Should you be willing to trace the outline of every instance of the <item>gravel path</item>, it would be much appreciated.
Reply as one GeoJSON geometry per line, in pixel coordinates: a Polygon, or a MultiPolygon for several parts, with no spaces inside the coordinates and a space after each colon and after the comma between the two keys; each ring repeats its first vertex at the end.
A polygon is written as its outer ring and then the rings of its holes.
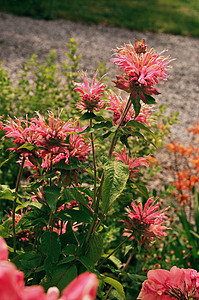
{"type": "Polygon", "coordinates": [[[135,39],[140,39],[144,38],[149,47],[153,47],[159,51],[168,49],[168,55],[177,59],[172,62],[172,68],[169,72],[169,77],[166,83],[160,83],[159,88],[161,95],[157,96],[158,103],[167,105],[171,111],[179,111],[180,115],[180,123],[174,126],[172,132],[172,137],[176,137],[183,142],[187,142],[186,129],[191,123],[199,120],[199,103],[198,99],[199,85],[199,39],[188,37],[175,36],[167,34],[159,34],[147,32],[143,33],[111,27],[97,26],[86,26],[88,25],[62,20],[49,21],[39,20],[34,20],[30,18],[13,16],[8,14],[0,13],[0,59],[9,71],[12,78],[16,77],[16,72],[19,71],[21,63],[28,59],[34,53],[38,55],[40,61],[43,62],[50,50],[55,49],[57,53],[60,62],[66,59],[65,53],[67,49],[66,44],[73,36],[79,44],[79,51],[83,56],[80,62],[81,69],[87,70],[89,74],[94,74],[99,62],[104,62],[109,69],[108,76],[113,79],[116,74],[120,73],[118,68],[110,63],[110,59],[112,54],[112,49],[130,41],[133,43],[135,39]]]}

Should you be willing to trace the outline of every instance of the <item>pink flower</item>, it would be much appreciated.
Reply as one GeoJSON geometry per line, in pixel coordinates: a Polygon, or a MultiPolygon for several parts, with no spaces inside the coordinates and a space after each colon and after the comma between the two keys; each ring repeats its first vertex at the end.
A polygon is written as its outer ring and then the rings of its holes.
{"type": "Polygon", "coordinates": [[[15,118],[15,121],[13,121],[10,117],[10,119],[7,125],[2,129],[6,131],[6,136],[12,138],[13,142],[17,145],[16,146],[15,148],[11,148],[8,150],[13,150],[17,152],[25,152],[29,153],[30,151],[23,149],[18,150],[18,148],[24,144],[28,143],[34,145],[37,138],[37,136],[36,132],[31,130],[30,128],[30,124],[28,121],[22,120],[15,118]]]}
{"type": "MultiPolygon", "coordinates": [[[[105,109],[113,111],[113,122],[116,124],[118,124],[125,108],[127,103],[128,98],[123,99],[123,98],[117,95],[113,92],[112,93],[112,90],[110,94],[107,94],[107,96],[109,100],[109,106],[105,109]]],[[[134,119],[139,122],[147,124],[149,126],[151,126],[150,122],[146,119],[150,118],[151,115],[150,108],[147,104],[142,104],[141,107],[139,115],[135,118],[135,111],[132,105],[130,108],[125,118],[124,122],[126,123],[131,120],[135,120],[134,119]]]]}
{"type": "Polygon", "coordinates": [[[115,50],[115,58],[111,61],[117,64],[121,70],[123,70],[126,74],[125,76],[119,75],[116,76],[117,80],[113,82],[115,82],[117,87],[130,93],[132,98],[141,98],[145,102],[146,100],[145,95],[160,94],[153,86],[158,82],[158,77],[165,81],[167,78],[167,67],[170,61],[170,59],[159,54],[156,54],[154,48],[147,51],[147,47],[144,40],[139,43],[136,39],[135,46],[131,44],[126,44],[122,47],[115,50]]]}
{"type": "Polygon", "coordinates": [[[5,241],[1,236],[0,238],[0,261],[5,260],[9,259],[8,258],[8,253],[9,255],[8,250],[8,249],[7,245],[5,241]]]}
{"type": "MultiPolygon", "coordinates": [[[[59,297],[59,290],[55,287],[50,288],[47,292],[47,294],[45,294],[43,287],[38,285],[26,287],[24,283],[24,276],[22,272],[17,270],[15,265],[12,263],[1,259],[0,264],[0,300],[7,300],[9,299],[14,300],[94,300],[97,292],[98,284],[97,275],[87,272],[80,275],[75,279],[63,290],[61,299],[59,297]]],[[[7,247],[6,242],[0,237],[0,255],[3,255],[3,259],[7,259],[7,252],[5,256],[5,247],[7,247]]]]}
{"type": "Polygon", "coordinates": [[[126,226],[124,233],[125,236],[131,236],[132,234],[136,235],[142,245],[143,241],[147,247],[151,240],[152,239],[167,235],[164,230],[169,229],[163,225],[164,221],[169,218],[164,214],[166,209],[159,210],[159,204],[152,200],[152,198],[149,198],[143,207],[142,203],[140,201],[137,205],[133,200],[131,204],[132,209],[126,208],[128,221],[124,221],[126,226]]]}
{"type": "Polygon", "coordinates": [[[196,283],[196,278],[199,279],[199,274],[197,271],[190,269],[180,269],[175,266],[169,271],[161,269],[150,270],[147,275],[148,279],[142,284],[142,288],[139,295],[137,299],[148,300],[148,299],[153,300],[165,300],[176,299],[183,300],[194,299],[198,299],[199,294],[198,293],[198,287],[196,283]]]}
{"type": "Polygon", "coordinates": [[[82,79],[83,79],[83,83],[76,83],[74,84],[78,87],[73,90],[80,92],[82,95],[79,96],[83,99],[76,105],[76,106],[82,110],[86,110],[90,112],[93,112],[93,110],[99,111],[104,105],[100,98],[103,94],[106,85],[102,83],[100,85],[100,79],[96,84],[96,74],[95,74],[92,81],[91,86],[89,86],[89,82],[86,74],[82,79]]]}
{"type": "Polygon", "coordinates": [[[137,176],[140,172],[139,170],[135,169],[133,169],[137,167],[138,166],[143,166],[147,167],[149,166],[148,157],[140,157],[136,159],[134,158],[129,158],[129,156],[126,152],[126,149],[124,145],[124,150],[119,153],[115,152],[112,154],[117,156],[115,160],[119,160],[123,162],[124,164],[129,165],[129,178],[133,178],[137,177],[137,176]]]}
{"type": "Polygon", "coordinates": [[[94,274],[86,272],[80,275],[67,286],[63,291],[62,296],[59,300],[91,300],[95,299],[95,296],[97,291],[98,285],[97,276],[94,274]]]}

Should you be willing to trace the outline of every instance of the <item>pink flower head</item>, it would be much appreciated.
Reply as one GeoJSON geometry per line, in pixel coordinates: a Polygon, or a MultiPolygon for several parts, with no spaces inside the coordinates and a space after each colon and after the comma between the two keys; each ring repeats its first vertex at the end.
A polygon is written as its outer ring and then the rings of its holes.
{"type": "Polygon", "coordinates": [[[5,260],[9,259],[8,258],[9,252],[8,254],[8,249],[7,245],[5,241],[1,236],[0,239],[0,261],[5,260]]]}
{"type": "Polygon", "coordinates": [[[90,112],[93,112],[93,110],[99,111],[104,105],[100,98],[103,94],[106,85],[102,83],[100,83],[100,79],[96,84],[96,74],[95,74],[92,81],[91,86],[89,86],[89,82],[86,74],[82,79],[83,79],[83,83],[76,83],[74,84],[78,87],[73,90],[80,92],[82,95],[79,96],[83,99],[76,105],[76,106],[82,110],[86,110],[90,112]]]}
{"type": "Polygon", "coordinates": [[[167,66],[171,60],[167,57],[165,57],[160,54],[156,54],[155,50],[151,49],[147,52],[147,47],[144,40],[138,42],[136,39],[135,46],[128,44],[124,44],[124,46],[115,50],[115,58],[111,61],[117,64],[121,70],[122,70],[127,74],[123,77],[121,74],[116,76],[117,80],[113,82],[115,82],[117,87],[130,93],[132,98],[136,98],[137,97],[145,102],[146,100],[145,95],[156,95],[160,93],[153,86],[158,83],[158,77],[165,81],[167,78],[167,66]]]}
{"type": "MultiPolygon", "coordinates": [[[[127,103],[127,98],[124,99],[112,92],[112,90],[110,94],[107,94],[107,96],[109,100],[109,106],[105,109],[113,111],[113,122],[116,124],[118,124],[125,108],[127,103]]],[[[151,125],[147,119],[150,118],[151,115],[150,108],[147,104],[142,104],[141,107],[139,115],[135,118],[135,111],[132,105],[131,106],[128,112],[124,121],[125,123],[131,120],[135,120],[139,122],[144,123],[150,126],[152,126],[151,125]]]]}
{"type": "Polygon", "coordinates": [[[95,298],[98,286],[98,282],[97,277],[96,275],[91,273],[86,272],[80,275],[67,286],[63,291],[62,296],[59,300],[94,300],[95,298]]]}
{"type": "Polygon", "coordinates": [[[40,115],[37,111],[37,114],[38,118],[32,118],[31,121],[31,125],[30,129],[34,132],[36,132],[38,136],[36,142],[38,146],[45,148],[50,151],[53,151],[54,148],[61,147],[65,147],[66,143],[65,144],[65,140],[69,133],[73,131],[72,127],[73,123],[70,121],[66,122],[66,123],[59,118],[55,116],[52,112],[49,112],[48,120],[46,121],[42,115],[40,115]]]}
{"type": "Polygon", "coordinates": [[[143,166],[147,167],[149,166],[148,157],[141,157],[134,159],[136,158],[129,158],[129,156],[126,152],[126,149],[124,145],[124,150],[119,153],[115,152],[112,154],[116,156],[116,159],[114,160],[119,160],[123,162],[124,164],[129,165],[129,178],[133,178],[137,177],[137,176],[140,172],[139,170],[135,169],[135,168],[139,166],[143,166]]]}
{"type": "Polygon", "coordinates": [[[199,274],[197,271],[190,269],[180,269],[175,266],[169,271],[161,269],[150,270],[147,275],[148,279],[142,284],[142,288],[139,295],[137,299],[146,300],[150,299],[151,300],[165,300],[176,299],[183,300],[194,299],[198,299],[199,294],[198,293],[198,289],[195,278],[199,278],[199,274]]]}
{"type": "Polygon", "coordinates": [[[16,147],[8,149],[10,150],[13,150],[19,152],[29,152],[28,150],[22,149],[18,150],[18,148],[24,144],[28,143],[34,145],[37,138],[37,133],[31,130],[30,128],[30,124],[28,121],[24,120],[20,120],[16,118],[13,120],[10,118],[7,125],[2,129],[6,131],[7,131],[6,134],[7,137],[12,138],[13,141],[16,145],[16,147]]]}
{"type": "Polygon", "coordinates": [[[141,244],[145,241],[146,245],[151,241],[149,240],[158,237],[168,235],[163,231],[169,228],[163,225],[163,223],[168,217],[164,213],[166,209],[160,210],[159,208],[159,204],[152,200],[152,198],[149,198],[143,207],[142,203],[139,202],[138,204],[132,201],[131,208],[126,208],[128,221],[124,221],[126,225],[126,229],[125,230],[124,235],[129,236],[133,233],[138,236],[139,240],[141,244]]]}
{"type": "MultiPolygon", "coordinates": [[[[59,295],[59,290],[55,287],[50,288],[47,292],[47,294],[45,294],[43,287],[38,285],[32,286],[25,286],[24,279],[24,274],[16,269],[16,266],[12,263],[4,260],[0,260],[0,300],[7,300],[9,299],[14,300],[94,300],[97,292],[98,284],[97,275],[87,272],[80,275],[75,279],[64,289],[62,293],[62,297],[58,299],[59,295]]],[[[5,247],[7,247],[6,242],[0,237],[0,255],[4,255],[2,259],[7,259],[7,250],[5,256],[5,247]]]]}

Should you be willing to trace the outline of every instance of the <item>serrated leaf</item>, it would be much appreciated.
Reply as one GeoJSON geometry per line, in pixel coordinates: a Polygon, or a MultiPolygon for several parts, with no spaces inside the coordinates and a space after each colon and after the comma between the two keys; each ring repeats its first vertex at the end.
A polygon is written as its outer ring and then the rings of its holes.
{"type": "Polygon", "coordinates": [[[51,287],[56,286],[60,291],[61,292],[71,281],[77,277],[77,269],[75,265],[69,266],[71,265],[65,264],[67,265],[61,265],[56,268],[53,273],[52,278],[46,279],[41,282],[41,285],[47,290],[51,287]]]}
{"type": "Polygon", "coordinates": [[[87,252],[87,257],[94,263],[96,263],[100,258],[102,253],[103,245],[103,240],[102,236],[98,233],[95,233],[95,234],[91,242],[88,253],[87,252]]]}
{"type": "Polygon", "coordinates": [[[122,284],[118,281],[110,277],[104,276],[103,275],[103,280],[110,285],[113,286],[120,296],[124,299],[126,299],[124,291],[122,284]]]}
{"type": "Polygon", "coordinates": [[[60,243],[58,234],[55,232],[45,232],[41,237],[41,247],[43,252],[46,256],[52,260],[52,262],[56,262],[58,259],[61,252],[61,243],[60,243]]]}
{"type": "Polygon", "coordinates": [[[56,206],[58,199],[59,198],[61,189],[54,185],[52,186],[44,186],[43,191],[45,193],[45,197],[46,201],[48,204],[50,208],[53,212],[54,214],[56,210],[56,206]]]}
{"type": "Polygon", "coordinates": [[[123,162],[118,160],[113,162],[109,160],[108,160],[105,165],[105,169],[104,182],[102,188],[102,194],[103,212],[106,213],[112,204],[120,195],[124,189],[126,185],[126,183],[129,177],[129,166],[125,165],[123,162]]]}

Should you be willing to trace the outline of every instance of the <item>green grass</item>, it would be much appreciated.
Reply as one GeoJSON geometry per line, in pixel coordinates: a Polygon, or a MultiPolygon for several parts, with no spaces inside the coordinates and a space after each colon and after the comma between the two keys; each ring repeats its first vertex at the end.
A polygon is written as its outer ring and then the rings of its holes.
{"type": "Polygon", "coordinates": [[[19,15],[23,15],[45,19],[52,19],[61,18],[79,22],[84,22],[90,24],[101,24],[115,26],[128,29],[142,31],[163,32],[168,33],[199,37],[199,0],[0,0],[0,10],[10,12],[19,15]]]}

